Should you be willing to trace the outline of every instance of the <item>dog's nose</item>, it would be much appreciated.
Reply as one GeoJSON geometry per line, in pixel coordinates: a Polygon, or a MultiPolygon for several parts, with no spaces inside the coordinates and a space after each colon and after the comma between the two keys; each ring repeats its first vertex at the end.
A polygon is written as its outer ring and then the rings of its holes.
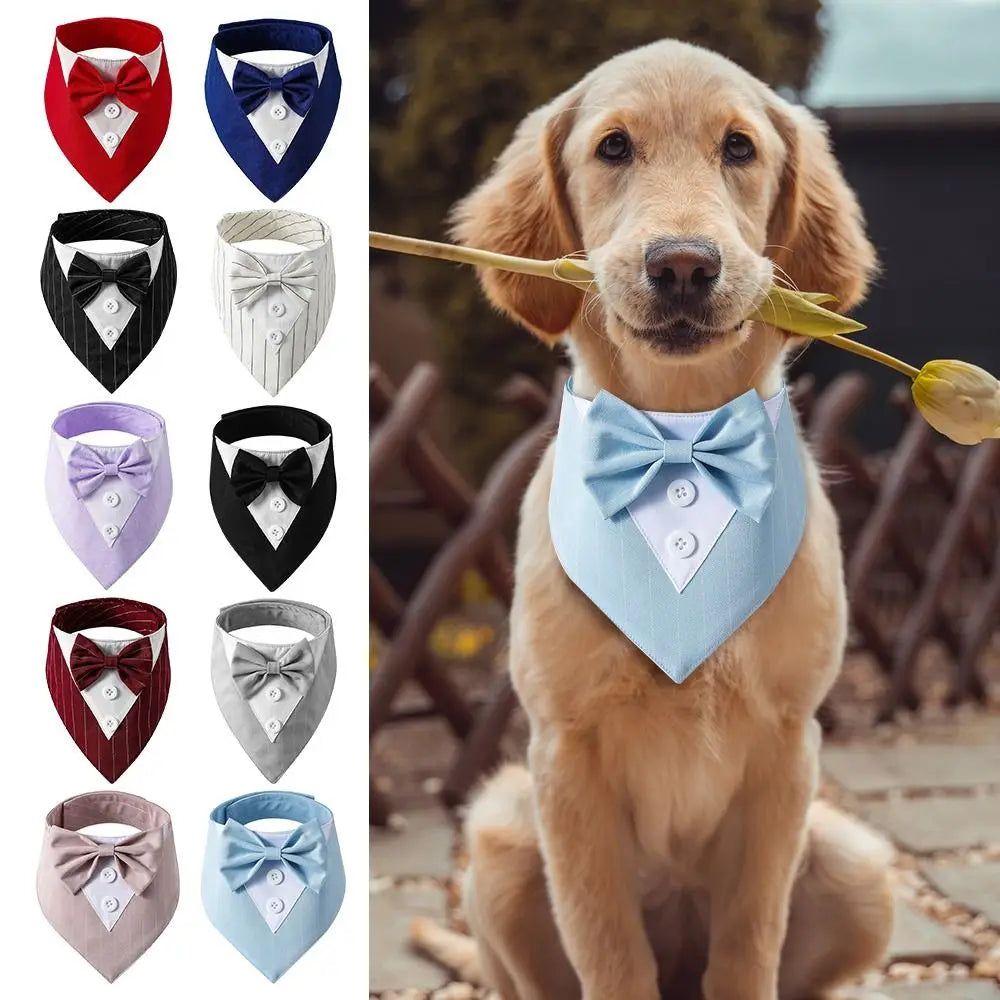
{"type": "Polygon", "coordinates": [[[645,267],[648,278],[664,299],[673,302],[691,302],[706,298],[711,291],[721,271],[721,256],[717,247],[707,240],[663,238],[654,241],[645,249],[645,267]]]}

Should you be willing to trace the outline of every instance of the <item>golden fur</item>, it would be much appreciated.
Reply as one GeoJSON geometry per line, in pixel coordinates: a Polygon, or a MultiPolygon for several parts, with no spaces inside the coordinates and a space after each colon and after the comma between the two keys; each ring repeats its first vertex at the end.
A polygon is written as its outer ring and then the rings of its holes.
{"type": "MultiPolygon", "coordinates": [[[[547,452],[523,500],[511,625],[510,671],[531,725],[528,768],[507,768],[489,783],[471,810],[467,831],[472,862],[467,883],[467,910],[477,945],[424,922],[413,928],[417,942],[464,973],[484,977],[505,1000],[647,1000],[704,996],[709,1000],[809,1000],[879,960],[892,924],[886,847],[879,838],[814,799],[820,736],[813,716],[840,668],[847,616],[837,522],[810,454],[803,445],[809,504],[804,540],[788,572],[764,606],[682,685],[669,681],[564,576],[546,522],[553,453],[547,452]]],[[[697,411],[715,408],[752,387],[764,397],[777,391],[790,338],[777,330],[742,321],[777,275],[803,289],[833,292],[846,310],[862,298],[875,263],[857,203],[831,154],[822,125],[725,59],[698,48],[667,40],[614,58],[524,121],[489,177],[456,209],[455,232],[462,243],[544,259],[588,249],[600,291],[586,293],[557,283],[490,270],[480,276],[492,302],[542,337],[563,339],[572,358],[576,391],[591,398],[602,387],[644,410],[697,411]],[[692,235],[715,242],[724,262],[712,299],[711,336],[695,350],[674,350],[669,335],[646,337],[658,322],[642,260],[650,240],[692,235]],[[626,130],[635,144],[634,163],[614,167],[594,156],[597,145],[611,130],[626,130]],[[732,168],[719,155],[726,133],[735,129],[753,139],[755,161],[732,168]]]]}

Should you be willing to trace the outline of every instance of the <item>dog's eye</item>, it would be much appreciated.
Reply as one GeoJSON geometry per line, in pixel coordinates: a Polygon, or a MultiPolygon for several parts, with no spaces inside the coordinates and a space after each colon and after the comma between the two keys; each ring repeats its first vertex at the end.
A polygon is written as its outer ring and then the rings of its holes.
{"type": "Polygon", "coordinates": [[[631,141],[627,133],[620,131],[615,131],[604,137],[597,148],[597,156],[604,161],[611,163],[622,163],[631,159],[633,150],[631,141]]]}
{"type": "Polygon", "coordinates": [[[743,164],[752,160],[756,152],[754,145],[748,136],[739,132],[731,132],[725,139],[723,147],[723,154],[725,162],[736,164],[743,164]]]}

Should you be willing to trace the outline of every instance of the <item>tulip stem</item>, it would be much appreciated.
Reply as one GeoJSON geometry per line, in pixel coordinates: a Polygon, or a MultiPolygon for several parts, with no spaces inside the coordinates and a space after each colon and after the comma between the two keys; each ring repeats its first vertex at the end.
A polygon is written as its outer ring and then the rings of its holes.
{"type": "Polygon", "coordinates": [[[890,355],[864,344],[840,335],[829,335],[822,338],[824,342],[833,344],[847,351],[890,367],[911,379],[915,379],[920,374],[920,370],[890,355]]]}

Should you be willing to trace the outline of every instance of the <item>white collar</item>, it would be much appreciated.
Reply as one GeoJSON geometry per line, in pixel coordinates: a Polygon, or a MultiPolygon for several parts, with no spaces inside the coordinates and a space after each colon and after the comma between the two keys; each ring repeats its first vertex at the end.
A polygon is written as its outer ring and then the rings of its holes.
{"type": "MultiPolygon", "coordinates": [[[[74,52],[57,39],[55,43],[64,77],[67,83],[73,66],[78,59],[82,59],[93,65],[106,79],[112,79],[120,68],[130,57],[114,59],[99,58],[74,52]]],[[[136,53],[135,57],[145,66],[150,76],[151,82],[155,83],[162,60],[163,46],[160,42],[151,52],[143,54],[136,53]]]]}
{"type": "Polygon", "coordinates": [[[325,43],[317,54],[293,62],[270,64],[244,55],[234,56],[228,55],[217,49],[215,53],[228,83],[232,87],[235,70],[238,62],[243,62],[256,67],[271,76],[281,76],[293,69],[311,62],[315,64],[318,81],[321,85],[325,71],[329,54],[329,43],[325,43]]]}

